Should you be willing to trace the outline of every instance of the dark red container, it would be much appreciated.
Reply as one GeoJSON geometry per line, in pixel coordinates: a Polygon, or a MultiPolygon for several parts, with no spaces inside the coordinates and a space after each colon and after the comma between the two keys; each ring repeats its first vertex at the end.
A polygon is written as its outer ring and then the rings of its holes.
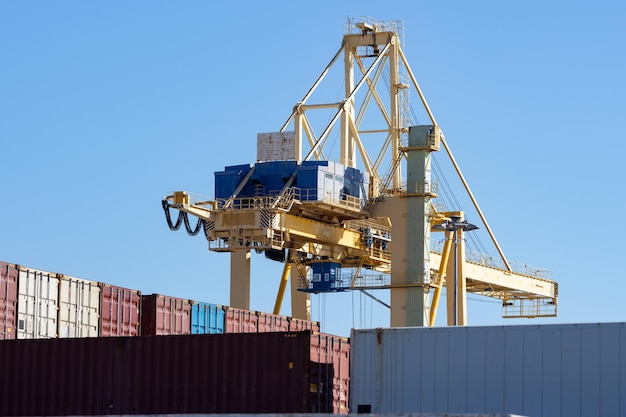
{"type": "Polygon", "coordinates": [[[186,335],[191,334],[191,303],[189,300],[157,294],[142,295],[141,316],[141,335],[186,335]]]}
{"type": "Polygon", "coordinates": [[[121,287],[103,283],[99,283],[100,287],[100,336],[138,336],[140,333],[141,295],[140,291],[121,287]]]}
{"type": "Polygon", "coordinates": [[[19,271],[17,265],[0,262],[0,339],[16,339],[17,301],[17,295],[18,277],[19,271]]]}
{"type": "Polygon", "coordinates": [[[0,403],[0,416],[64,415],[234,413],[347,413],[349,346],[347,339],[308,331],[289,333],[254,333],[59,339],[0,340],[0,391],[3,399],[0,403]]]}

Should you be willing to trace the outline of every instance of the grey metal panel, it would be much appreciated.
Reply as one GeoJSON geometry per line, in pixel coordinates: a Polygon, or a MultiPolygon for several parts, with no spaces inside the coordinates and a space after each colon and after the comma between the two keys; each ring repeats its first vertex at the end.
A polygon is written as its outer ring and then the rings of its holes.
{"type": "Polygon", "coordinates": [[[626,323],[590,323],[586,324],[437,328],[404,328],[361,330],[353,330],[352,337],[351,409],[356,411],[359,404],[371,404],[371,413],[509,413],[539,417],[626,416],[626,323]]]}

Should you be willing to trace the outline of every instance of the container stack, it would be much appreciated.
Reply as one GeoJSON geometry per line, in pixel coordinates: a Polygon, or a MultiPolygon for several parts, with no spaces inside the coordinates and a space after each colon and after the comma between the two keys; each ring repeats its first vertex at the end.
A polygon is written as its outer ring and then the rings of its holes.
{"type": "Polygon", "coordinates": [[[214,304],[159,294],[144,294],[136,290],[4,262],[0,262],[0,339],[35,339],[93,337],[181,335],[202,334],[284,332],[309,330],[320,331],[319,323],[290,317],[214,304]]]}
{"type": "Polygon", "coordinates": [[[258,413],[348,413],[349,345],[347,339],[311,331],[297,332],[245,333],[196,335],[18,340],[0,342],[0,368],[3,372],[0,382],[3,399],[0,403],[0,415],[42,416],[63,415],[86,415],[258,413]]]}

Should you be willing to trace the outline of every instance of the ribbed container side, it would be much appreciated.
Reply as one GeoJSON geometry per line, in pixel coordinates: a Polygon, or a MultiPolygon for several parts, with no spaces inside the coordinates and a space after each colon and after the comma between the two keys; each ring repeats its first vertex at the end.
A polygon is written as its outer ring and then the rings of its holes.
{"type": "Polygon", "coordinates": [[[348,339],[318,332],[311,332],[311,372],[313,376],[311,380],[318,381],[316,385],[311,385],[310,390],[314,400],[312,402],[318,404],[318,409],[314,412],[331,412],[337,414],[349,413],[350,361],[350,344],[348,339]]]}
{"type": "Polygon", "coordinates": [[[192,302],[191,309],[191,334],[220,334],[224,333],[225,327],[225,312],[223,306],[214,304],[198,302],[192,302]]]}
{"type": "Polygon", "coordinates": [[[258,333],[258,328],[259,316],[257,311],[253,311],[231,307],[225,307],[225,333],[258,333]]]}
{"type": "Polygon", "coordinates": [[[287,317],[283,316],[260,312],[257,312],[258,316],[258,321],[257,330],[259,333],[264,332],[286,332],[290,331],[289,326],[289,322],[287,317]]]}
{"type": "Polygon", "coordinates": [[[219,199],[222,198],[229,198],[240,183],[250,170],[251,166],[248,164],[243,165],[227,166],[224,171],[219,171],[214,173],[215,187],[215,197],[219,199]]]}
{"type": "Polygon", "coordinates": [[[331,412],[328,404],[335,404],[339,394],[327,388],[328,375],[335,375],[348,358],[335,352],[345,352],[346,348],[334,349],[340,343],[347,343],[346,339],[306,332],[278,333],[153,336],[0,341],[0,392],[4,393],[0,406],[0,415],[123,415],[136,414],[305,413],[331,412]]]}
{"type": "Polygon", "coordinates": [[[191,334],[191,303],[189,300],[157,294],[142,295],[141,320],[141,335],[184,335],[191,334]]]}
{"type": "Polygon", "coordinates": [[[318,332],[320,331],[320,323],[318,322],[295,318],[289,317],[289,331],[301,331],[310,330],[318,332]]]}
{"type": "Polygon", "coordinates": [[[67,276],[61,276],[59,282],[60,286],[59,293],[59,337],[98,337],[100,333],[99,329],[100,321],[100,287],[98,282],[67,276]]]}
{"type": "Polygon", "coordinates": [[[431,328],[405,328],[353,330],[351,336],[351,382],[350,405],[352,410],[370,413],[507,413],[539,417],[591,416],[626,416],[626,323],[592,323],[588,324],[431,328]]]}
{"type": "Polygon", "coordinates": [[[140,323],[141,295],[140,291],[126,288],[104,283],[99,283],[101,300],[100,301],[100,336],[106,337],[113,336],[138,336],[140,333],[140,323]]]}
{"type": "Polygon", "coordinates": [[[17,311],[17,291],[19,270],[16,265],[3,262],[0,261],[0,339],[14,339],[17,337],[16,333],[17,311]]]}
{"type": "Polygon", "coordinates": [[[26,339],[54,338],[58,337],[59,296],[59,274],[18,266],[18,296],[17,339],[26,339]]]}

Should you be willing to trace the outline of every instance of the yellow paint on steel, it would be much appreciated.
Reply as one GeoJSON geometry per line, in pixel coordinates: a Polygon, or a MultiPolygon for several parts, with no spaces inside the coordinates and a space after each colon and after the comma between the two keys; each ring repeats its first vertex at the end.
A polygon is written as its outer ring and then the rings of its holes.
{"type": "MultiPolygon", "coordinates": [[[[441,281],[442,281],[445,275],[451,246],[452,246],[452,239],[447,235],[446,238],[442,253],[440,265],[438,273],[441,281]]],[[[436,287],[434,292],[430,310],[430,327],[434,326],[435,321],[442,290],[442,282],[440,282],[440,286],[436,287]]],[[[445,233],[449,234],[450,232],[445,233]]]]}
{"type": "Polygon", "coordinates": [[[320,243],[349,248],[367,250],[361,241],[361,233],[330,224],[301,217],[291,214],[284,214],[282,226],[289,231],[290,235],[306,239],[311,242],[320,243]]]}
{"type": "Polygon", "coordinates": [[[287,259],[284,266],[280,284],[273,312],[276,315],[280,314],[280,310],[289,278],[291,269],[291,263],[287,259]]]}

